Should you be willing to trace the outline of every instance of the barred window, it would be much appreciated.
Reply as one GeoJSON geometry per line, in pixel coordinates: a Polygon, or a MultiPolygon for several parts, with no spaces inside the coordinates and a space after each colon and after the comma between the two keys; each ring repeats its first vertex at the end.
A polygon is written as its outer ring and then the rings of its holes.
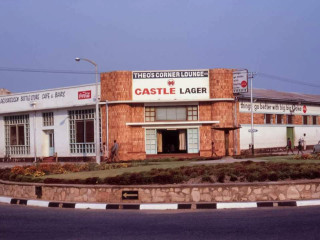
{"type": "Polygon", "coordinates": [[[303,125],[308,125],[308,116],[303,116],[303,125]]]}
{"type": "Polygon", "coordinates": [[[30,154],[30,132],[29,119],[29,115],[19,115],[17,116],[6,116],[4,117],[5,123],[5,147],[6,155],[21,155],[30,154]]]}
{"type": "Polygon", "coordinates": [[[287,115],[287,124],[293,124],[293,115],[287,115]]]}
{"type": "Polygon", "coordinates": [[[77,110],[69,111],[70,134],[70,149],[71,153],[95,153],[95,149],[94,136],[95,132],[94,127],[94,121],[95,113],[94,109],[90,109],[86,110],[77,110]]]}
{"type": "Polygon", "coordinates": [[[53,112],[46,112],[42,114],[43,116],[43,126],[54,126],[54,121],[53,112]]]}

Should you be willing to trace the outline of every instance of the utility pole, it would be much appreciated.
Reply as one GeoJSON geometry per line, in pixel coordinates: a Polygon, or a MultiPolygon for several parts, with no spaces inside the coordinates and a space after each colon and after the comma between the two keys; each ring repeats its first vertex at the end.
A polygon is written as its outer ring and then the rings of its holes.
{"type": "Polygon", "coordinates": [[[251,74],[250,72],[248,78],[250,78],[250,87],[251,103],[251,147],[252,155],[254,155],[254,131],[255,131],[253,127],[254,123],[253,112],[253,83],[252,81],[256,74],[255,72],[251,72],[251,74]]]}

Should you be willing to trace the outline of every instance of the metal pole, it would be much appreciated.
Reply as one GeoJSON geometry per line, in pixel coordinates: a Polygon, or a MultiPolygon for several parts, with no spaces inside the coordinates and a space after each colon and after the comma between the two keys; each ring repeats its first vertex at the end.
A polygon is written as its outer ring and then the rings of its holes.
{"type": "Polygon", "coordinates": [[[235,97],[234,117],[234,127],[235,125],[234,134],[234,155],[237,155],[237,127],[236,129],[237,125],[237,97],[235,97]]]}
{"type": "Polygon", "coordinates": [[[99,119],[99,109],[98,102],[99,104],[98,94],[98,90],[99,80],[98,69],[97,64],[93,61],[89,59],[83,58],[75,58],[76,61],[84,60],[94,65],[95,66],[96,86],[96,97],[95,102],[96,108],[94,121],[95,123],[95,145],[96,159],[96,163],[99,164],[100,164],[100,138],[99,119]]]}
{"type": "Polygon", "coordinates": [[[38,162],[37,161],[37,154],[36,139],[36,112],[35,110],[36,104],[35,102],[33,103],[32,104],[34,110],[33,123],[33,129],[34,145],[34,163],[38,162]]]}
{"type": "Polygon", "coordinates": [[[108,145],[109,141],[109,137],[108,134],[109,136],[108,129],[108,101],[106,101],[106,142],[107,156],[108,159],[109,155],[109,143],[108,145]]]}
{"type": "Polygon", "coordinates": [[[95,116],[96,132],[96,163],[99,164],[100,164],[100,139],[99,132],[100,134],[99,123],[99,110],[98,101],[99,103],[98,96],[98,71],[97,66],[95,63],[95,67],[96,83],[96,100],[95,98],[96,106],[96,112],[95,116]]]}
{"type": "Polygon", "coordinates": [[[250,88],[251,92],[251,145],[252,155],[254,155],[254,137],[253,126],[254,122],[253,115],[253,87],[252,83],[253,75],[252,73],[250,84],[251,84],[251,90],[250,88]]]}

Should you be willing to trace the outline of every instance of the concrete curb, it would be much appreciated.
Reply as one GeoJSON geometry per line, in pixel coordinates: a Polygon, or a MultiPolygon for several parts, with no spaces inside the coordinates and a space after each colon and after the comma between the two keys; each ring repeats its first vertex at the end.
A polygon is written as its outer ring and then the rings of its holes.
{"type": "Polygon", "coordinates": [[[227,202],[205,203],[184,203],[180,204],[172,203],[154,203],[132,204],[127,204],[121,203],[117,204],[97,203],[77,203],[57,202],[53,202],[38,200],[34,200],[20,199],[8,197],[0,196],[0,203],[4,203],[17,205],[21,205],[41,207],[62,208],[87,209],[104,210],[119,209],[130,210],[170,210],[213,209],[242,209],[249,208],[272,207],[292,207],[315,206],[320,206],[320,200],[308,200],[286,201],[279,201],[271,202],[273,201],[263,202],[227,202]]]}

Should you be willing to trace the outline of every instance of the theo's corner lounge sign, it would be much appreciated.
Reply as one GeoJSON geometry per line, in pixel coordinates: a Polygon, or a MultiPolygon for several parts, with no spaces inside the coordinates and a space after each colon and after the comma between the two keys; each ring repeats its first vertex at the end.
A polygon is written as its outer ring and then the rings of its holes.
{"type": "Polygon", "coordinates": [[[132,73],[133,85],[133,100],[186,100],[209,99],[209,70],[174,70],[172,71],[141,71],[132,73]]]}

